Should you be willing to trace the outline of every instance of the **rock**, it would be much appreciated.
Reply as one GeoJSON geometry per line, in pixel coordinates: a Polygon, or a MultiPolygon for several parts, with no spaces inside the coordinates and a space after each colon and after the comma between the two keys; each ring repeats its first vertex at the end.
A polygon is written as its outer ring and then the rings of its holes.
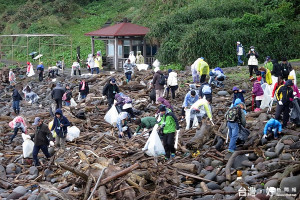
{"type": "Polygon", "coordinates": [[[235,159],[233,163],[233,166],[231,166],[235,169],[238,169],[243,167],[242,162],[245,161],[249,161],[247,156],[243,155],[238,155],[235,159]]]}
{"type": "Polygon", "coordinates": [[[204,168],[206,169],[204,170],[211,171],[214,169],[212,166],[208,166],[204,168]]]}
{"type": "Polygon", "coordinates": [[[205,158],[204,161],[205,168],[207,166],[210,166],[212,161],[211,160],[210,158],[205,158]]]}
{"type": "Polygon", "coordinates": [[[22,186],[18,186],[18,187],[14,189],[12,193],[6,198],[9,199],[17,199],[21,197],[26,194],[27,190],[26,188],[22,186]]]}
{"type": "Polygon", "coordinates": [[[210,180],[215,180],[216,176],[216,173],[214,171],[210,173],[205,176],[204,178],[210,180]]]}
{"type": "Polygon", "coordinates": [[[269,158],[270,159],[275,158],[279,155],[278,154],[274,152],[266,151],[265,154],[265,156],[269,158]]]}
{"type": "Polygon", "coordinates": [[[202,169],[200,173],[201,176],[205,176],[209,173],[211,173],[205,169],[202,169]]]}
{"type": "Polygon", "coordinates": [[[276,146],[275,147],[275,153],[278,155],[283,151],[284,145],[283,143],[278,142],[276,146]]]}
{"type": "Polygon", "coordinates": [[[249,184],[252,184],[256,182],[256,178],[255,180],[254,176],[245,176],[244,179],[245,182],[249,184]]]}
{"type": "Polygon", "coordinates": [[[257,160],[258,157],[257,156],[255,153],[250,153],[248,157],[248,158],[250,161],[254,161],[257,160]]]}
{"type": "Polygon", "coordinates": [[[27,200],[36,200],[37,199],[37,195],[32,194],[32,196],[31,194],[27,200]]]}
{"type": "Polygon", "coordinates": [[[224,176],[216,176],[216,180],[218,184],[220,184],[226,181],[226,177],[224,176]]]}
{"type": "Polygon", "coordinates": [[[10,164],[6,166],[6,173],[9,174],[15,173],[16,169],[16,165],[14,163],[10,163],[10,164]]]}
{"type": "Polygon", "coordinates": [[[223,165],[223,162],[218,160],[213,160],[211,163],[211,165],[215,168],[221,165],[223,165]]]}
{"type": "Polygon", "coordinates": [[[282,166],[277,162],[273,162],[266,165],[267,172],[268,170],[270,172],[280,168],[282,166]]]}
{"type": "Polygon", "coordinates": [[[32,166],[29,168],[29,173],[32,175],[37,175],[39,172],[37,168],[38,167],[32,166]]]}
{"type": "Polygon", "coordinates": [[[266,166],[263,162],[258,163],[255,167],[257,169],[260,171],[261,171],[265,170],[266,166]]]}
{"type": "Polygon", "coordinates": [[[49,200],[49,198],[45,193],[41,192],[40,195],[39,193],[36,199],[37,200],[49,200]]]}
{"type": "Polygon", "coordinates": [[[261,113],[257,119],[257,121],[261,122],[266,121],[267,121],[267,114],[265,113],[261,113]]]}
{"type": "Polygon", "coordinates": [[[213,197],[213,199],[224,199],[224,195],[220,194],[215,194],[213,197]]]}
{"type": "Polygon", "coordinates": [[[259,157],[259,159],[258,157],[254,163],[257,164],[264,161],[265,160],[261,157],[259,157]]]}
{"type": "Polygon", "coordinates": [[[2,198],[7,198],[10,194],[11,193],[5,192],[1,192],[0,195],[2,198]]]}
{"type": "Polygon", "coordinates": [[[283,144],[287,145],[291,145],[295,142],[292,140],[289,139],[281,141],[283,142],[283,144]]]}
{"type": "Polygon", "coordinates": [[[1,164],[0,167],[0,176],[2,179],[6,179],[7,178],[5,169],[1,164]]]}
{"type": "Polygon", "coordinates": [[[282,180],[280,184],[281,191],[282,189],[283,191],[285,187],[291,188],[290,189],[289,193],[290,193],[294,194],[300,191],[300,175],[296,176],[290,177],[287,177],[283,179],[282,180]],[[296,188],[296,192],[294,192],[293,193],[292,188],[296,188]]]}
{"type": "Polygon", "coordinates": [[[49,169],[46,169],[44,172],[45,177],[50,176],[48,175],[53,174],[53,171],[49,169]]]}
{"type": "Polygon", "coordinates": [[[285,160],[291,160],[292,159],[292,155],[289,153],[283,153],[285,154],[281,154],[279,157],[280,159],[285,160]]]}
{"type": "Polygon", "coordinates": [[[208,188],[212,190],[221,189],[221,188],[218,184],[211,182],[206,184],[208,188]]]}
{"type": "Polygon", "coordinates": [[[219,91],[217,94],[217,95],[221,96],[225,96],[230,94],[226,91],[219,91]]]}
{"type": "Polygon", "coordinates": [[[281,139],[284,140],[292,140],[296,142],[299,140],[299,136],[291,135],[284,135],[284,137],[283,135],[281,139]]]}
{"type": "Polygon", "coordinates": [[[244,166],[249,167],[251,167],[253,164],[254,163],[248,160],[244,160],[244,162],[243,160],[241,164],[244,166]]]}
{"type": "Polygon", "coordinates": [[[264,185],[264,189],[268,188],[269,187],[273,187],[277,188],[279,186],[278,179],[274,179],[270,180],[264,185]]]}
{"type": "Polygon", "coordinates": [[[291,145],[290,144],[290,149],[300,149],[300,141],[299,141],[295,143],[291,145]]]}

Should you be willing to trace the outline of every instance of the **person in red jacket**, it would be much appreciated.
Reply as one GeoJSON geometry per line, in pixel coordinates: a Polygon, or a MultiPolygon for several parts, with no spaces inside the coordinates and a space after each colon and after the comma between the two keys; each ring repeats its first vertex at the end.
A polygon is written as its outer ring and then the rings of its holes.
{"type": "Polygon", "coordinates": [[[285,84],[285,82],[280,75],[278,78],[278,82],[275,83],[272,93],[272,99],[274,96],[276,91],[280,86],[285,84]]]}

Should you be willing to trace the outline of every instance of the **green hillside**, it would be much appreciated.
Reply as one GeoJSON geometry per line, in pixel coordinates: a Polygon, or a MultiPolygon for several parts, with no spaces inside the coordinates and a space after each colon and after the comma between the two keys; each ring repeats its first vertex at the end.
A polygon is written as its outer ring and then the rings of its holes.
{"type": "MultiPolygon", "coordinates": [[[[0,0],[0,10],[3,10],[0,17],[0,34],[30,33],[50,33],[71,35],[72,41],[72,60],[75,60],[76,47],[80,45],[82,58],[86,58],[91,51],[90,38],[83,35],[84,33],[98,29],[108,21],[115,23],[126,17],[134,23],[149,27],[151,31],[147,36],[148,40],[155,44],[160,44],[160,49],[156,57],[164,64],[172,63],[182,65],[191,64],[196,58],[203,56],[213,66],[231,66],[236,64],[235,47],[236,41],[241,41],[247,49],[253,44],[261,55],[260,59],[263,61],[265,56],[269,55],[280,59],[283,55],[291,59],[300,57],[299,46],[300,42],[299,5],[296,0],[262,0],[258,1],[248,0],[149,0],[145,1],[139,0],[118,0],[114,1],[108,0],[95,1],[91,0],[75,0],[71,1],[63,0],[22,0],[8,1],[0,0]]],[[[51,65],[62,56],[67,60],[71,60],[70,47],[59,46],[55,49],[51,46],[41,45],[41,53],[45,55],[43,59],[47,65],[51,65]]],[[[27,57],[25,48],[19,47],[14,49],[14,59],[25,61],[27,57]]],[[[38,38],[29,38],[30,51],[38,51],[38,38]]],[[[26,45],[26,38],[14,38],[14,44],[26,45]]],[[[70,40],[66,38],[55,38],[55,42],[70,44],[70,40]]],[[[102,42],[96,41],[96,50],[105,50],[102,42]]],[[[1,44],[12,44],[11,39],[2,39],[1,44]]],[[[52,39],[41,39],[41,43],[53,43],[52,39]]],[[[3,51],[11,58],[10,48],[6,47],[3,51]]]]}

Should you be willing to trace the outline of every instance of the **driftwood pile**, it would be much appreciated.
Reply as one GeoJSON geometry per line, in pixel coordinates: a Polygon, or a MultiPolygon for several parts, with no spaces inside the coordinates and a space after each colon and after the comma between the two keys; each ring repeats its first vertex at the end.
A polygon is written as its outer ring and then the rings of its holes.
{"type": "MultiPolygon", "coordinates": [[[[11,112],[11,93],[7,82],[1,82],[2,88],[0,92],[0,150],[0,193],[2,198],[12,199],[16,198],[25,199],[136,199],[239,199],[239,189],[244,188],[248,191],[253,187],[257,191],[261,190],[263,194],[257,194],[253,199],[268,199],[266,193],[268,187],[282,188],[291,187],[289,193],[295,199],[300,190],[299,185],[300,180],[299,141],[299,135],[300,129],[291,125],[284,132],[279,141],[273,140],[264,145],[259,144],[265,122],[273,116],[274,108],[268,115],[265,110],[255,113],[250,112],[251,94],[247,93],[245,97],[248,110],[247,121],[247,127],[251,132],[249,139],[244,145],[240,145],[233,155],[227,153],[227,143],[221,147],[223,151],[217,151],[215,145],[220,138],[225,141],[227,132],[224,115],[231,103],[231,87],[237,86],[248,91],[252,90],[249,82],[242,83],[232,80],[227,80],[223,89],[215,88],[213,99],[213,117],[215,127],[204,119],[198,129],[185,130],[185,122],[180,122],[181,128],[178,147],[175,158],[167,161],[162,157],[149,157],[142,150],[148,138],[143,135],[138,135],[130,139],[118,139],[117,130],[102,119],[107,111],[106,99],[102,97],[102,88],[112,75],[104,71],[100,75],[87,78],[90,86],[90,93],[86,99],[79,102],[76,107],[64,107],[63,112],[70,122],[81,130],[80,136],[73,141],[67,143],[67,149],[63,152],[50,149],[53,155],[49,160],[44,159],[42,152],[39,156],[42,166],[35,168],[31,160],[22,158],[22,140],[19,134],[12,144],[8,144],[9,137],[12,133],[7,123],[16,116],[11,112]],[[221,96],[216,94],[221,90],[228,91],[229,95],[221,96]]],[[[132,83],[126,84],[123,74],[118,73],[113,75],[117,80],[121,91],[132,98],[134,107],[138,117],[153,116],[157,110],[157,106],[150,103],[148,95],[150,91],[148,85],[153,76],[153,72],[149,71],[135,72],[132,83]]],[[[29,84],[40,97],[39,103],[31,105],[25,102],[21,103],[21,115],[25,117],[30,125],[36,116],[44,117],[46,123],[52,120],[53,103],[49,95],[53,86],[52,80],[45,79],[42,83],[37,81],[37,77],[25,78],[21,76],[22,70],[20,70],[17,87],[21,88],[29,84]]],[[[178,73],[180,86],[175,99],[169,99],[178,118],[184,97],[189,88],[184,84],[191,79],[190,70],[178,73]]],[[[76,101],[78,93],[79,77],[66,76],[58,77],[56,81],[64,83],[70,83],[74,86],[73,95],[76,101]]],[[[29,126],[29,133],[33,133],[33,127],[29,126]]],[[[136,125],[130,124],[133,131],[136,125]]],[[[233,73],[227,69],[225,73],[233,73]]]]}

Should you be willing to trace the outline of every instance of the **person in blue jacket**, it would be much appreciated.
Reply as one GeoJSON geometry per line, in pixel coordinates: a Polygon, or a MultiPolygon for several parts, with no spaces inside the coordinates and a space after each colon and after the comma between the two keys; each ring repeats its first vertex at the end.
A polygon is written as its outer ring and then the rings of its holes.
{"type": "Polygon", "coordinates": [[[195,90],[191,90],[193,91],[189,91],[186,95],[182,106],[181,119],[184,119],[185,115],[185,110],[189,108],[199,99],[199,95],[197,94],[195,90]]]}
{"type": "Polygon", "coordinates": [[[268,137],[268,133],[274,134],[274,139],[278,139],[278,134],[280,134],[282,130],[282,126],[280,122],[277,120],[273,118],[271,118],[266,124],[264,128],[263,138],[267,138],[268,137]]]}
{"type": "Polygon", "coordinates": [[[52,128],[51,131],[55,130],[56,134],[56,145],[59,149],[61,147],[64,151],[65,149],[65,143],[67,132],[67,127],[70,126],[70,122],[68,120],[63,114],[61,109],[57,109],[55,113],[55,115],[52,128]]]}
{"type": "Polygon", "coordinates": [[[41,63],[37,66],[37,70],[39,75],[39,81],[41,82],[43,80],[43,76],[44,68],[43,62],[39,62],[41,63]]]}
{"type": "Polygon", "coordinates": [[[234,104],[235,100],[239,98],[239,100],[240,98],[242,102],[245,103],[244,96],[242,95],[246,92],[245,91],[240,89],[237,87],[233,87],[232,91],[233,90],[234,97],[233,98],[232,104],[234,104]]]}

